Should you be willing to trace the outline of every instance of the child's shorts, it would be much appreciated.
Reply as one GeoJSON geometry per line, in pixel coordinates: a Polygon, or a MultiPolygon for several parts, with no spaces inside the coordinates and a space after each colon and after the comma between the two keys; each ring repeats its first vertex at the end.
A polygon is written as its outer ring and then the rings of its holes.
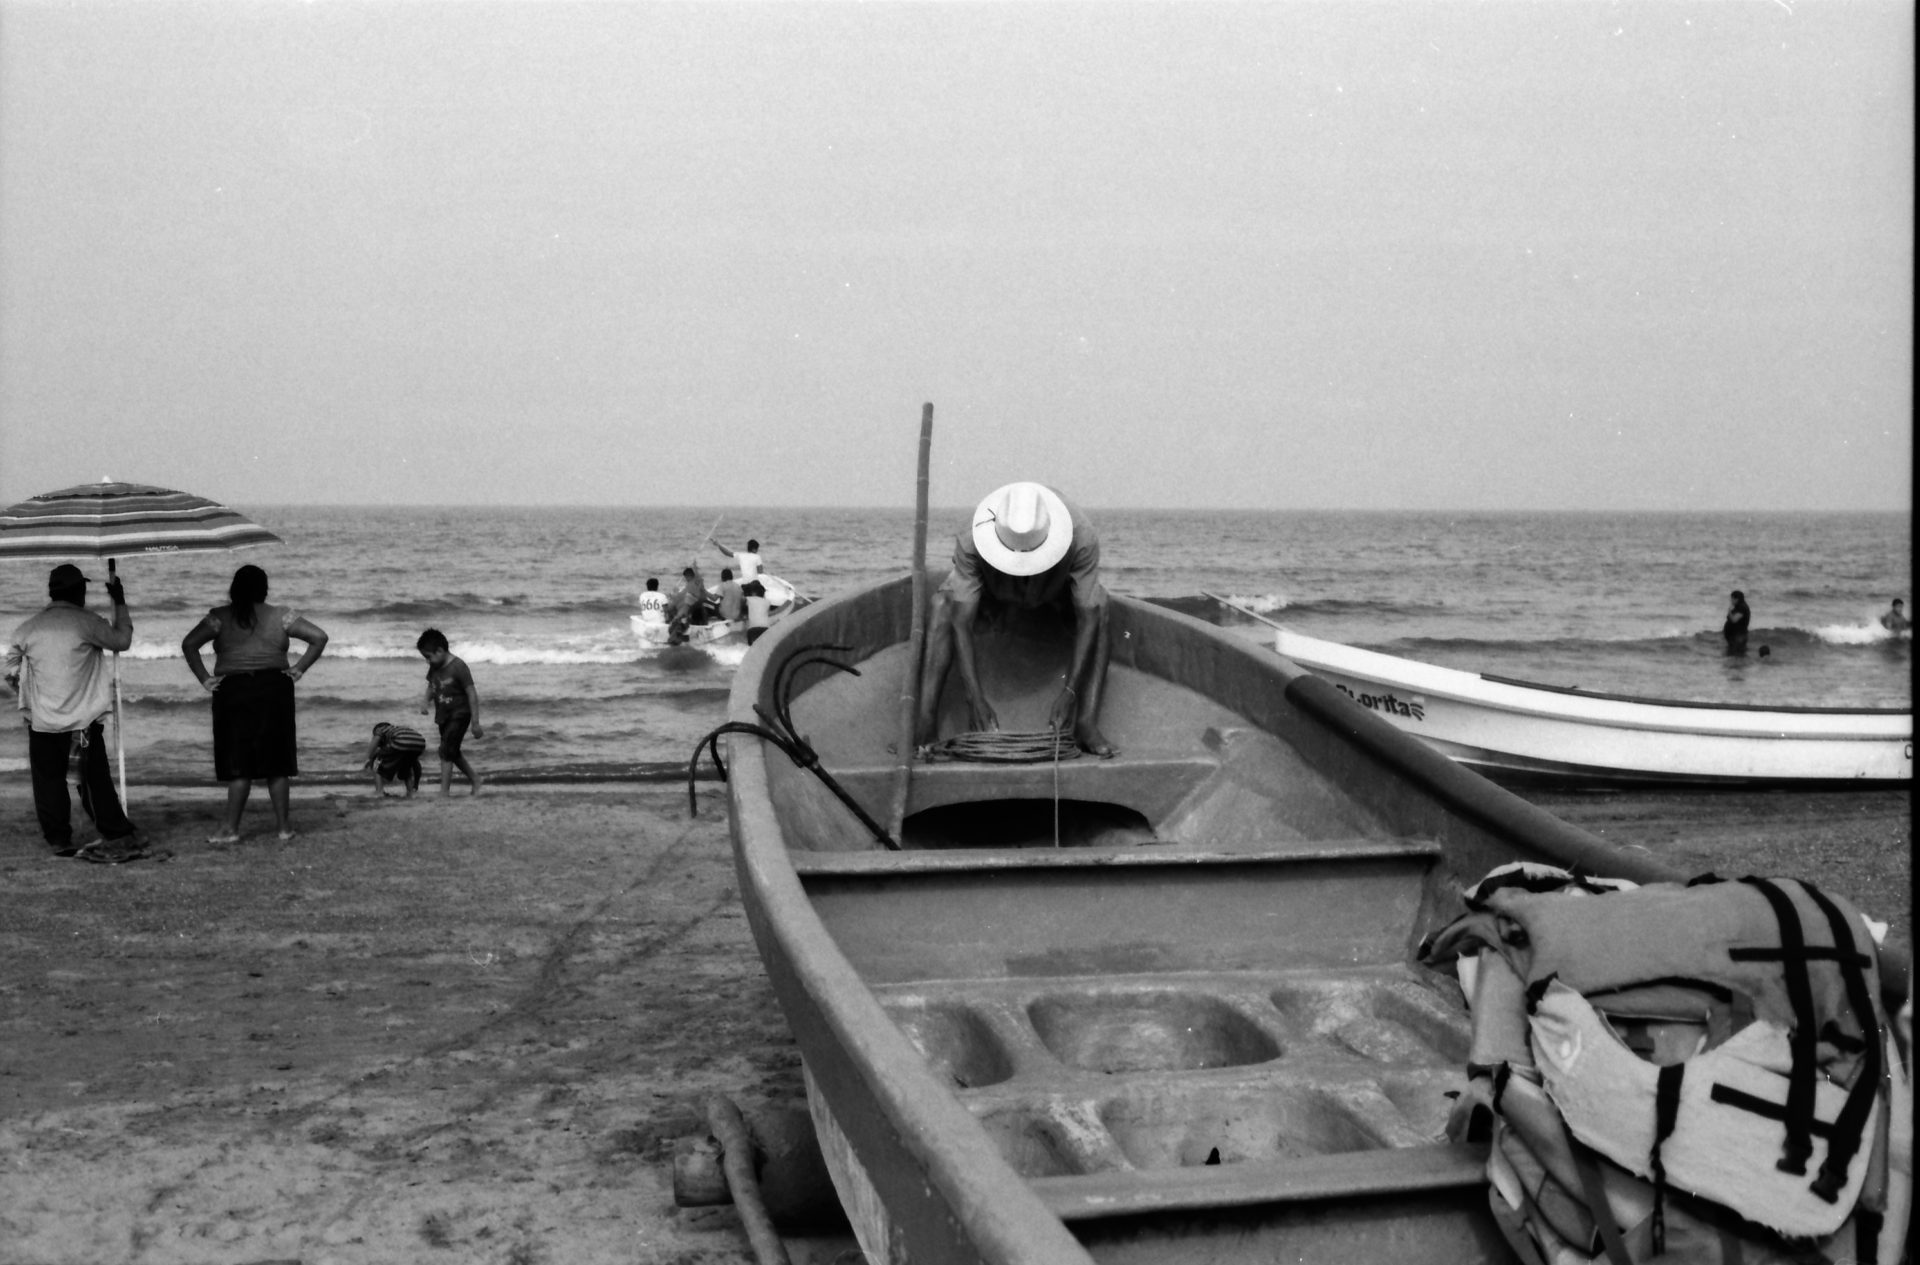
{"type": "Polygon", "coordinates": [[[438,752],[440,759],[449,763],[457,762],[460,756],[463,739],[471,723],[471,713],[464,709],[435,714],[440,734],[440,740],[438,752]]]}

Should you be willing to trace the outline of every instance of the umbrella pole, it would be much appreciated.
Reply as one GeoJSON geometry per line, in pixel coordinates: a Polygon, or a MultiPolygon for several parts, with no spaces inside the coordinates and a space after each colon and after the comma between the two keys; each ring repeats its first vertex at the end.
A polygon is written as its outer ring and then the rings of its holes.
{"type": "MultiPolygon", "coordinates": [[[[115,650],[112,659],[112,678],[114,729],[118,778],[118,790],[123,812],[128,803],[125,766],[119,665],[120,653],[115,650]]],[[[116,559],[108,558],[109,581],[116,577],[116,559]]]]}

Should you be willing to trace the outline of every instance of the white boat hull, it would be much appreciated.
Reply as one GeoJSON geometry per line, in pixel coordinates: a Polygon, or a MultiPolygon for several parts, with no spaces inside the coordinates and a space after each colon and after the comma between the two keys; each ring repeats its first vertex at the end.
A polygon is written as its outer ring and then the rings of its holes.
{"type": "Polygon", "coordinates": [[[1910,709],[1773,708],[1632,698],[1515,682],[1385,655],[1278,629],[1274,649],[1394,725],[1461,763],[1485,773],[1553,780],[1618,783],[1897,783],[1912,779],[1912,718],[1910,709]]]}

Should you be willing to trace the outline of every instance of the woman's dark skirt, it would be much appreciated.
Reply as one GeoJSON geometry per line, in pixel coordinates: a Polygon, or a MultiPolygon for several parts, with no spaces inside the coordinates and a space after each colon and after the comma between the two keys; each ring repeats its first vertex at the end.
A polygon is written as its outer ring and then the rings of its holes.
{"type": "Polygon", "coordinates": [[[294,704],[294,683],[284,670],[267,669],[226,675],[211,696],[216,777],[222,781],[284,777],[298,775],[294,704]]]}

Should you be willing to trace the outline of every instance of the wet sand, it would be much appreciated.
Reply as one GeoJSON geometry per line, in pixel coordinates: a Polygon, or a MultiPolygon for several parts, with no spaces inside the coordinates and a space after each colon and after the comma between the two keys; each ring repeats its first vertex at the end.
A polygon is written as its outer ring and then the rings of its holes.
{"type": "MultiPolygon", "coordinates": [[[[240,845],[208,845],[222,803],[219,788],[134,788],[133,816],[175,858],[113,867],[49,860],[32,826],[31,800],[21,777],[0,788],[0,1260],[8,1263],[515,1262],[631,1261],[747,1265],[752,1251],[731,1208],[676,1209],[669,1163],[675,1139],[705,1131],[704,1099],[726,1093],[751,1115],[800,1102],[799,1059],[766,983],[738,902],[719,786],[702,783],[700,816],[689,819],[684,785],[494,783],[482,797],[380,799],[347,784],[296,789],[294,842],[278,842],[265,802],[255,803],[240,845]]],[[[1895,943],[1910,949],[1910,805],[1906,793],[1529,793],[1529,798],[1617,844],[1646,849],[1684,870],[1811,876],[1895,925],[1895,943]]],[[[836,1244],[806,1247],[799,1260],[833,1261],[836,1244]]]]}

